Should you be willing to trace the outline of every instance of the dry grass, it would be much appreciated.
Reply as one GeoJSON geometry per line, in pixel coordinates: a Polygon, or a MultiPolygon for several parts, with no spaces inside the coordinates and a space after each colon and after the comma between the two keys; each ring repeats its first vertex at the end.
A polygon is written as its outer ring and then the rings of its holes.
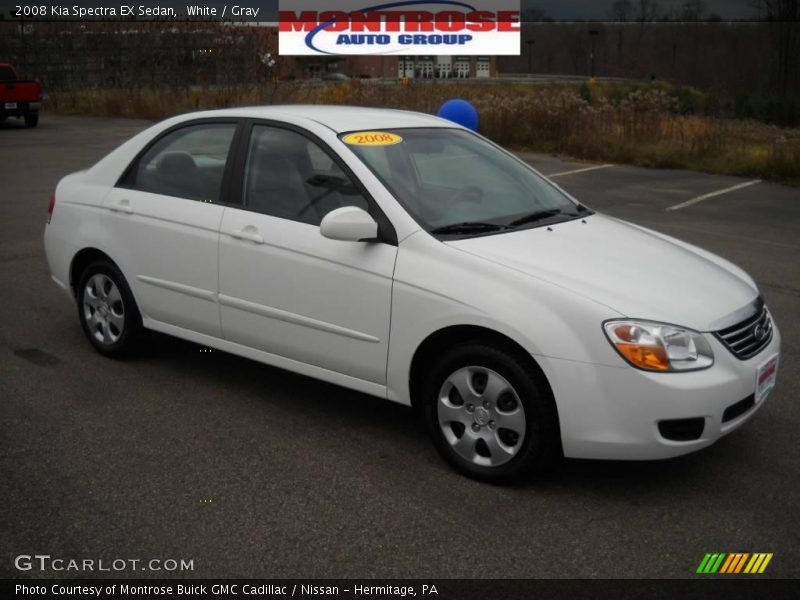
{"type": "MultiPolygon", "coordinates": [[[[354,80],[346,83],[282,82],[257,86],[167,90],[163,89],[106,89],[60,92],[49,97],[49,108],[55,112],[158,119],[182,112],[221,107],[278,103],[317,103],[404,108],[433,114],[445,100],[458,96],[472,101],[480,113],[480,132],[510,148],[561,154],[577,158],[657,167],[684,168],[800,184],[800,130],[779,128],[754,121],[715,118],[686,113],[684,89],[680,98],[663,84],[644,87],[609,85],[543,85],[430,82],[403,85],[354,80]]],[[[699,96],[692,99],[694,109],[704,100],[699,96]]]]}

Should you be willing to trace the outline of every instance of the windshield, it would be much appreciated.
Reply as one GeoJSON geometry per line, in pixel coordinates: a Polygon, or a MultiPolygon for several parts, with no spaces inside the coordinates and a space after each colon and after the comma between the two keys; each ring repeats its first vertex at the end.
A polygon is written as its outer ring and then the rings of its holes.
{"type": "Polygon", "coordinates": [[[516,159],[476,135],[461,129],[437,128],[408,128],[345,134],[341,138],[352,150],[378,177],[419,224],[432,233],[444,235],[482,235],[552,223],[586,216],[590,211],[572,201],[563,193],[516,159]]]}
{"type": "Polygon", "coordinates": [[[13,69],[9,66],[0,66],[0,82],[13,82],[17,80],[16,75],[13,69]]]}

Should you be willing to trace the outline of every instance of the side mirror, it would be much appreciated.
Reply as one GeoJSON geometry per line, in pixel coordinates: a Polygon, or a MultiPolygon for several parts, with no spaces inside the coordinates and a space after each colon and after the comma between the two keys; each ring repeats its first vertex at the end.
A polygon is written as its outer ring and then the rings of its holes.
{"type": "Polygon", "coordinates": [[[367,212],[360,208],[353,206],[345,206],[329,212],[323,219],[320,225],[320,232],[322,236],[331,239],[343,241],[367,241],[376,240],[378,233],[378,224],[367,212]]]}

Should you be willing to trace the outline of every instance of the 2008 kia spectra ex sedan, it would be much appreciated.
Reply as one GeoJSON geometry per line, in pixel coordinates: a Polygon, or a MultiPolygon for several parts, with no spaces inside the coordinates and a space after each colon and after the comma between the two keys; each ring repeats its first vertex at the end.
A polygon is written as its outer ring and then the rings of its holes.
{"type": "Polygon", "coordinates": [[[403,111],[317,106],[225,109],[179,116],[153,126],[121,146],[90,169],[64,177],[52,197],[44,244],[54,281],[77,300],[79,319],[88,339],[101,352],[114,357],[129,351],[145,327],[421,409],[437,450],[457,469],[474,477],[498,481],[533,471],[557,456],[612,459],[658,459],[704,448],[751,417],[775,384],[781,336],[752,279],[734,264],[686,243],[589,210],[518,159],[477,134],[437,117],[403,111]]]}

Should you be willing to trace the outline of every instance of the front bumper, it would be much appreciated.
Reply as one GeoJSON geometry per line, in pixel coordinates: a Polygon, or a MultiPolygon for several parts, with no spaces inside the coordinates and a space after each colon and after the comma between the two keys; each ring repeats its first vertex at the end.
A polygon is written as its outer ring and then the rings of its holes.
{"type": "Polygon", "coordinates": [[[781,337],[776,325],[772,341],[761,352],[747,360],[738,360],[717,340],[709,336],[716,362],[710,369],[690,372],[662,373],[645,372],[624,364],[614,367],[537,357],[553,389],[559,413],[563,450],[567,457],[624,460],[641,460],[669,458],[692,452],[710,445],[751,418],[765,401],[757,402],[751,408],[746,400],[754,394],[757,367],[780,351],[781,337]],[[696,440],[680,441],[665,438],[659,430],[659,421],[703,419],[702,433],[696,440]]]}

